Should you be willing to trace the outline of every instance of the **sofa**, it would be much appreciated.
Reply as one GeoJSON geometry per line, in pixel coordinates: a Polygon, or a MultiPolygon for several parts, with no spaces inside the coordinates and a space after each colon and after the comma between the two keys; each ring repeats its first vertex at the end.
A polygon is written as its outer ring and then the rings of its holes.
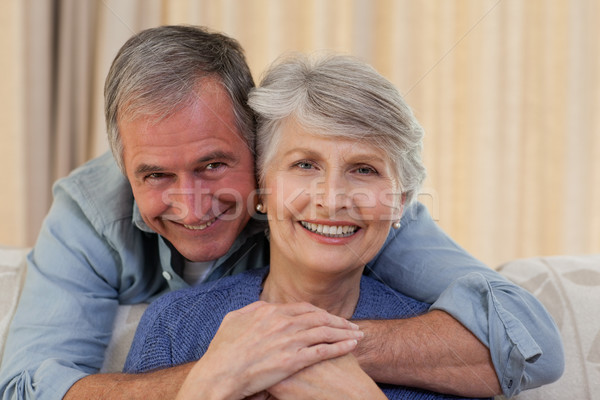
{"type": "MultiPolygon", "coordinates": [[[[564,375],[555,383],[539,388],[523,392],[513,398],[521,400],[583,399],[600,399],[600,254],[595,255],[542,257],[515,260],[496,267],[499,273],[533,293],[547,308],[554,318],[563,338],[566,356],[566,366],[564,375]]],[[[25,275],[27,249],[0,247],[0,359],[3,352],[7,331],[19,297],[25,275]]],[[[102,371],[107,372],[120,371],[123,364],[136,327],[146,305],[142,304],[131,306],[120,306],[115,321],[113,335],[102,371]]],[[[497,400],[503,399],[503,396],[498,396],[497,400]]]]}

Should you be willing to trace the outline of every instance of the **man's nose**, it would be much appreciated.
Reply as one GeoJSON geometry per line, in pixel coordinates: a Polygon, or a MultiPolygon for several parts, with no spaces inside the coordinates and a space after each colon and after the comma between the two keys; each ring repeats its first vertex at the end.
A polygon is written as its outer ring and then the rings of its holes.
{"type": "Polygon", "coordinates": [[[211,211],[212,203],[209,188],[203,186],[201,181],[190,179],[184,179],[178,181],[176,185],[171,188],[167,189],[167,203],[180,221],[192,223],[202,220],[211,211]]]}

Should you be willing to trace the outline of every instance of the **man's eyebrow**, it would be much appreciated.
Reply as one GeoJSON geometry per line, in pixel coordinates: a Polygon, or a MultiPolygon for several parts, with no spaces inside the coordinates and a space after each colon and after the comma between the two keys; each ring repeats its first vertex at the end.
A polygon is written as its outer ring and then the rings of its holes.
{"type": "MultiPolygon", "coordinates": [[[[221,160],[228,161],[235,161],[239,158],[235,154],[228,152],[217,151],[204,155],[196,160],[194,164],[202,164],[208,162],[221,160]]],[[[166,168],[158,165],[148,164],[140,164],[135,170],[135,176],[144,175],[159,172],[165,171],[166,168]]]]}
{"type": "Polygon", "coordinates": [[[135,171],[135,175],[144,175],[157,172],[163,171],[164,169],[163,167],[156,165],[144,164],[142,164],[137,167],[135,171]]]}

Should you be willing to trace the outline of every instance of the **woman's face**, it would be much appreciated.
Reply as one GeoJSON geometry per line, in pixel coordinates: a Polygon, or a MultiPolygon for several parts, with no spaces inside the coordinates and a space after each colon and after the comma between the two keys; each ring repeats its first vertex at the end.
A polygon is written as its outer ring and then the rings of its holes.
{"type": "Polygon", "coordinates": [[[392,165],[386,153],[364,141],[345,140],[316,136],[296,124],[288,123],[282,128],[281,139],[274,156],[266,169],[262,201],[266,207],[269,221],[271,248],[271,263],[286,263],[296,268],[301,266],[320,273],[342,273],[362,267],[377,254],[388,234],[392,223],[400,218],[401,212],[401,195],[392,165]]]}

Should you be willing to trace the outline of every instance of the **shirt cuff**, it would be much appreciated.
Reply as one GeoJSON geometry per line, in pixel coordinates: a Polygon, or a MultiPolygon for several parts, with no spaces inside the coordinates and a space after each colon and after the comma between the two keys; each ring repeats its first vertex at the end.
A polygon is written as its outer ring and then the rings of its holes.
{"type": "Polygon", "coordinates": [[[13,379],[7,386],[2,398],[21,399],[53,400],[63,398],[64,396],[74,383],[89,374],[77,369],[73,365],[69,367],[65,361],[54,359],[50,359],[43,362],[34,373],[32,378],[28,371],[24,371],[13,379]]]}
{"type": "Polygon", "coordinates": [[[494,288],[490,282],[480,273],[471,273],[458,279],[443,292],[439,298],[430,308],[447,312],[473,333],[480,341],[490,349],[491,357],[502,389],[505,396],[512,397],[528,386],[525,371],[527,364],[535,362],[542,354],[542,350],[522,321],[506,309],[496,295],[500,295],[505,302],[512,298],[523,306],[523,299],[516,293],[509,293],[501,288],[494,288]]]}

